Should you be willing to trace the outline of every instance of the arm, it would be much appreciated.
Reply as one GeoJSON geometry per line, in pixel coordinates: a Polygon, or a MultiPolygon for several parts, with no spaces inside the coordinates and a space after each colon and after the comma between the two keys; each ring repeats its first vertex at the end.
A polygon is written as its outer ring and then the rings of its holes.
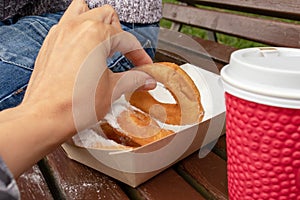
{"type": "Polygon", "coordinates": [[[20,175],[23,171],[27,169],[47,154],[55,149],[60,144],[75,133],[72,123],[72,118],[66,114],[67,112],[53,108],[43,105],[34,105],[32,106],[20,106],[0,112],[0,116],[6,116],[11,119],[1,123],[0,124],[0,151],[3,159],[9,168],[16,177],[20,175]]]}
{"type": "Polygon", "coordinates": [[[109,109],[112,101],[117,98],[123,93],[131,91],[141,86],[145,89],[151,89],[155,87],[155,82],[149,75],[136,71],[115,74],[108,70],[105,64],[105,59],[114,51],[123,51],[137,65],[152,63],[150,59],[140,46],[131,44],[138,44],[137,40],[128,35],[118,37],[122,31],[115,11],[109,6],[89,10],[83,0],[74,0],[57,26],[51,29],[43,44],[36,61],[34,70],[22,103],[18,106],[0,113],[0,155],[16,178],[22,172],[35,163],[45,155],[53,150],[77,132],[78,128],[74,122],[74,107],[78,108],[75,113],[86,114],[81,120],[81,129],[88,127],[93,121],[93,112],[86,112],[86,108],[91,102],[86,100],[85,92],[91,88],[95,88],[93,96],[95,102],[93,110],[96,114],[97,119],[101,119],[109,109]],[[96,78],[96,83],[90,81],[93,74],[99,73],[100,70],[101,76],[96,78]],[[87,71],[89,76],[81,76],[80,74],[87,71]],[[93,56],[96,50],[97,55],[93,56]]]}

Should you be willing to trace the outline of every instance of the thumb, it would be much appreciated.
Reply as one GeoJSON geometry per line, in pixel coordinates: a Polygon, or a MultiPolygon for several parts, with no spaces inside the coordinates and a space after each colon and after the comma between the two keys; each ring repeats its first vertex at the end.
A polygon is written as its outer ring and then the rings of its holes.
{"type": "Polygon", "coordinates": [[[146,73],[141,71],[135,70],[130,70],[130,71],[114,74],[119,76],[117,82],[116,80],[115,88],[112,94],[112,101],[114,101],[118,99],[122,94],[126,94],[131,93],[137,90],[150,90],[155,88],[156,86],[156,80],[152,77],[146,73]]]}

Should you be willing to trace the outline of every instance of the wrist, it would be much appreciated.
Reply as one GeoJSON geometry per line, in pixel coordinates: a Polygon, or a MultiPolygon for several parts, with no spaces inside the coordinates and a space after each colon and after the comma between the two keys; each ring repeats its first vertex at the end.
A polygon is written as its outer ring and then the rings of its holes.
{"type": "Polygon", "coordinates": [[[31,103],[22,104],[16,108],[18,113],[22,113],[23,116],[28,116],[30,120],[34,123],[38,123],[39,128],[44,129],[42,133],[50,133],[56,141],[52,141],[54,142],[61,143],[76,133],[72,115],[72,111],[71,104],[63,103],[61,102],[57,103],[53,101],[50,102],[47,100],[43,101],[40,101],[36,103],[30,104],[31,103]]]}
{"type": "Polygon", "coordinates": [[[0,113],[0,130],[1,128],[0,137],[0,154],[15,176],[20,175],[23,171],[46,155],[54,150],[74,134],[76,133],[72,125],[72,115],[68,112],[63,112],[57,107],[48,106],[39,102],[35,104],[22,104],[14,108],[5,110],[0,113]]]}

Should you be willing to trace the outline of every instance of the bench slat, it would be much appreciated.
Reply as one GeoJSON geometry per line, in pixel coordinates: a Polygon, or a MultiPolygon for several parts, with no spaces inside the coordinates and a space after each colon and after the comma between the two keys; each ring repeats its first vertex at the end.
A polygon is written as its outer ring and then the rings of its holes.
{"type": "Polygon", "coordinates": [[[17,185],[18,185],[21,197],[22,200],[32,200],[37,199],[37,200],[41,199],[46,200],[53,200],[53,198],[48,187],[46,182],[42,174],[37,165],[34,165],[33,167],[22,174],[17,180],[17,185]]]}
{"type": "Polygon", "coordinates": [[[265,1],[257,0],[229,0],[223,1],[225,0],[181,0],[181,2],[185,2],[191,5],[203,5],[226,9],[246,12],[260,14],[270,16],[278,17],[288,19],[293,19],[300,20],[300,5],[298,0],[280,1],[282,0],[263,0],[265,1]]]}
{"type": "Polygon", "coordinates": [[[288,23],[266,19],[251,17],[240,15],[219,11],[208,10],[189,6],[178,5],[165,3],[163,9],[163,18],[190,25],[202,28],[243,38],[271,45],[277,46],[296,47],[300,47],[300,34],[299,36],[300,29],[300,25],[288,23]]]}
{"type": "Polygon", "coordinates": [[[198,37],[193,37],[193,39],[199,43],[206,51],[210,56],[210,57],[216,61],[224,64],[228,64],[229,62],[230,56],[233,51],[237,50],[237,48],[232,47],[221,44],[210,40],[205,40],[198,37]]]}
{"type": "Polygon", "coordinates": [[[162,28],[159,35],[159,40],[157,48],[156,60],[174,62],[180,65],[186,63],[190,63],[203,68],[212,72],[219,74],[219,69],[224,66],[224,62],[220,59],[215,57],[205,50],[205,44],[209,44],[210,41],[199,40],[197,43],[196,40],[189,36],[177,32],[162,28]]]}
{"type": "Polygon", "coordinates": [[[221,136],[218,140],[218,141],[215,145],[212,151],[220,157],[225,160],[227,160],[227,156],[226,141],[226,135],[221,136]]]}
{"type": "Polygon", "coordinates": [[[189,199],[198,200],[202,200],[206,199],[202,196],[195,190],[180,176],[173,170],[172,169],[168,169],[162,173],[158,176],[155,177],[143,184],[137,188],[138,190],[145,199],[150,200],[164,200],[169,199],[176,200],[189,199]]]}
{"type": "Polygon", "coordinates": [[[125,200],[129,198],[120,187],[115,180],[95,170],[68,158],[61,147],[55,151],[47,156],[43,161],[44,167],[47,171],[48,176],[49,180],[48,180],[56,190],[57,198],[77,200],[86,199],[107,199],[116,200],[123,199],[125,200]]]}
{"type": "Polygon", "coordinates": [[[187,173],[207,190],[211,194],[217,199],[222,199],[224,200],[228,198],[226,168],[226,162],[218,156],[211,151],[208,155],[203,158],[199,158],[198,153],[193,154],[184,160],[180,164],[180,168],[187,173]]]}

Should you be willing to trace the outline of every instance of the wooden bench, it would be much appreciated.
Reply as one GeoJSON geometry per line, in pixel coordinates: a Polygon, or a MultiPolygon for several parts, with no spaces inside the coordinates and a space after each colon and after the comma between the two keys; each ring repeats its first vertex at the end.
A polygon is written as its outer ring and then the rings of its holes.
{"type": "Polygon", "coordinates": [[[47,183],[44,177],[44,176],[40,170],[38,165],[34,165],[31,169],[28,170],[20,176],[17,180],[17,184],[19,188],[21,199],[38,199],[49,200],[53,200],[53,197],[51,193],[47,183]]]}
{"type": "Polygon", "coordinates": [[[40,161],[39,166],[34,166],[34,172],[31,170],[23,174],[18,181],[18,185],[21,191],[22,200],[37,199],[76,199],[80,200],[85,199],[105,199],[114,200],[138,199],[159,200],[172,199],[176,200],[189,199],[201,200],[208,199],[227,199],[226,162],[214,152],[209,153],[205,158],[199,160],[197,152],[194,154],[146,182],[135,188],[126,185],[108,176],[70,159],[66,155],[61,147],[40,161]]]}
{"type": "MultiPolygon", "coordinates": [[[[257,46],[263,45],[272,46],[293,47],[300,48],[300,4],[298,0],[293,0],[281,2],[273,0],[264,1],[250,0],[229,0],[225,1],[219,0],[182,0],[175,3],[165,3],[163,7],[163,19],[173,22],[169,29],[176,31],[187,33],[186,29],[190,30],[191,27],[204,30],[206,31],[206,41],[199,37],[193,36],[194,40],[198,42],[203,47],[219,68],[228,63],[231,52],[241,47],[233,47],[226,45],[222,39],[224,35],[232,36],[234,40],[246,39],[251,41],[258,42],[257,46]]],[[[168,38],[161,38],[168,46],[168,38]]],[[[186,48],[184,45],[180,48],[186,48]]],[[[194,63],[199,66],[200,63],[194,63]]]]}
{"type": "MultiPolygon", "coordinates": [[[[269,0],[265,1],[249,0],[208,0],[190,1],[177,1],[177,4],[165,3],[163,7],[163,19],[173,22],[167,31],[162,30],[159,39],[155,61],[170,61],[179,64],[190,63],[219,74],[221,68],[229,62],[230,55],[237,47],[228,46],[221,41],[222,34],[253,41],[272,46],[300,47],[300,2],[293,0],[281,2],[269,0]],[[180,33],[187,30],[186,26],[206,30],[206,39],[195,36],[190,36],[180,33]]],[[[61,147],[47,156],[30,170],[21,176],[18,182],[21,191],[22,199],[133,199],[161,200],[170,199],[174,200],[189,199],[228,199],[226,171],[226,136],[222,136],[209,154],[201,160],[196,152],[143,184],[135,188],[126,185],[108,176],[67,158],[61,147]]]]}

